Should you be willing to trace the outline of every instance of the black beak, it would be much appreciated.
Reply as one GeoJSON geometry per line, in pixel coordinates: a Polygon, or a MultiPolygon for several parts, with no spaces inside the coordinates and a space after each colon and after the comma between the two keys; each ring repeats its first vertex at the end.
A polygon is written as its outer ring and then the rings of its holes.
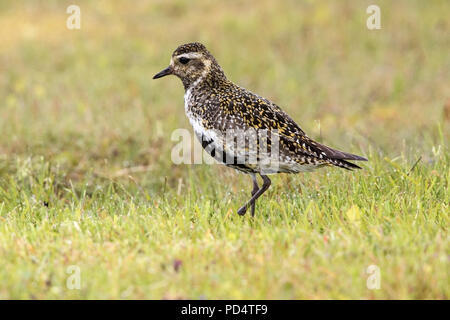
{"type": "Polygon", "coordinates": [[[172,74],[172,70],[171,70],[170,66],[160,72],[153,76],[153,79],[157,79],[168,75],[172,74]]]}

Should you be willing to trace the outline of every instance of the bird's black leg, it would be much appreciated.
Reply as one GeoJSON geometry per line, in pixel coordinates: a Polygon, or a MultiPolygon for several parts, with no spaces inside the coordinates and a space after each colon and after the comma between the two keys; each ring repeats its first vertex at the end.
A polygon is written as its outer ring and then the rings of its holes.
{"type": "MultiPolygon", "coordinates": [[[[250,174],[253,182],[253,189],[251,193],[252,197],[257,193],[260,189],[258,185],[256,175],[255,173],[252,173],[250,174]]],[[[255,207],[255,201],[252,205],[251,203],[252,215],[252,216],[254,215],[255,207]]],[[[245,210],[241,214],[239,210],[238,213],[238,214],[243,215],[245,215],[248,205],[251,202],[249,201],[245,210]]]]}
{"type": "MultiPolygon", "coordinates": [[[[252,174],[253,187],[252,194],[251,192],[252,197],[259,191],[259,187],[257,181],[256,175],[254,174],[252,174]]],[[[256,202],[253,202],[251,205],[251,213],[252,217],[254,216],[255,212],[255,208],[256,202]]]]}
{"type": "MultiPolygon", "coordinates": [[[[246,212],[249,206],[253,207],[257,199],[270,187],[271,183],[271,181],[268,176],[264,175],[261,175],[261,176],[263,180],[263,184],[261,188],[257,191],[247,203],[238,210],[238,214],[243,216],[246,212]]],[[[252,216],[255,215],[253,211],[252,216]]]]}

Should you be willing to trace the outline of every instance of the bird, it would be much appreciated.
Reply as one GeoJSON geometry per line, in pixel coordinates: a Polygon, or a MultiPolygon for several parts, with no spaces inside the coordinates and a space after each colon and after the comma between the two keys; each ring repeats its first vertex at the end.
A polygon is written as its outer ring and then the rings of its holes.
{"type": "Polygon", "coordinates": [[[253,186],[250,199],[236,212],[242,216],[251,208],[251,216],[255,216],[255,205],[258,198],[270,188],[271,181],[268,175],[279,173],[296,173],[312,171],[321,167],[332,166],[350,170],[362,168],[349,161],[368,161],[363,157],[334,149],[311,139],[289,115],[273,102],[239,86],[228,79],[219,63],[203,44],[196,42],[181,45],[172,53],[169,66],[155,75],[152,79],[157,79],[170,75],[176,75],[181,81],[185,89],[184,100],[185,112],[193,129],[203,148],[214,158],[227,166],[251,176],[253,186]],[[262,186],[258,186],[257,175],[262,178],[262,186]]]}

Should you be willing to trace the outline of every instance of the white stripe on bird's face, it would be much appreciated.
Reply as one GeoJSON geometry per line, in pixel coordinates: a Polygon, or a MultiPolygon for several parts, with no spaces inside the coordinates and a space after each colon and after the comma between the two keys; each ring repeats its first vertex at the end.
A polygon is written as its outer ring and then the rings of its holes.
{"type": "Polygon", "coordinates": [[[183,57],[188,59],[192,59],[201,58],[203,55],[201,53],[195,52],[187,52],[189,53],[184,53],[177,56],[175,57],[178,59],[183,58],[183,57]]]}

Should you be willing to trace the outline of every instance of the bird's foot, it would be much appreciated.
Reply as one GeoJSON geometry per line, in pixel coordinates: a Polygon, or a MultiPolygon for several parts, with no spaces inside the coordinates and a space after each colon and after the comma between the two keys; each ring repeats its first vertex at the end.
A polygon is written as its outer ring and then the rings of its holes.
{"type": "Polygon", "coordinates": [[[241,207],[237,212],[238,214],[242,216],[245,215],[245,214],[247,210],[247,205],[245,205],[241,207]]]}

